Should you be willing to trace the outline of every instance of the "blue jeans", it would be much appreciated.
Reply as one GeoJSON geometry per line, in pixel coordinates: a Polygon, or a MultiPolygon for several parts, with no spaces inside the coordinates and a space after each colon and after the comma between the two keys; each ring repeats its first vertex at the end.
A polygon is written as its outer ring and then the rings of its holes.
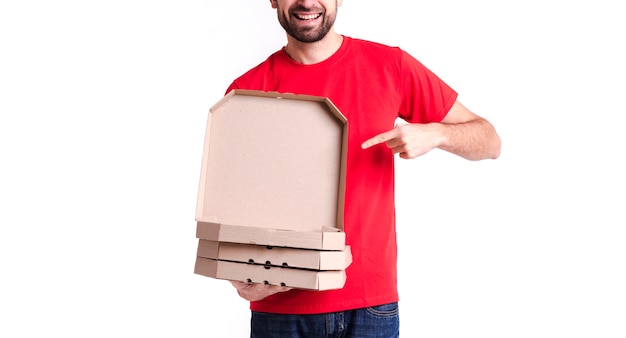
{"type": "Polygon", "coordinates": [[[257,312],[252,311],[251,322],[251,338],[394,338],[399,337],[399,315],[398,302],[388,304],[353,310],[323,314],[301,315],[288,315],[257,312]]]}

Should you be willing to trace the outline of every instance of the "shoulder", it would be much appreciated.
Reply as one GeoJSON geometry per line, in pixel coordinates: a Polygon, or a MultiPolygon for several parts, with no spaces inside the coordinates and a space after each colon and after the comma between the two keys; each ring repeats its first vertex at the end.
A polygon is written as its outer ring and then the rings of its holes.
{"type": "Polygon", "coordinates": [[[398,72],[407,67],[413,67],[416,60],[412,57],[400,47],[369,40],[353,38],[349,38],[350,48],[350,54],[352,61],[362,66],[366,66],[371,68],[375,67],[379,69],[387,71],[398,72]]]}
{"type": "Polygon", "coordinates": [[[283,52],[284,51],[280,50],[272,54],[264,60],[247,71],[240,76],[240,78],[250,76],[257,73],[265,72],[269,69],[271,69],[273,65],[283,52]]]}
{"type": "Polygon", "coordinates": [[[227,92],[232,89],[262,89],[260,88],[252,88],[253,86],[265,83],[265,79],[272,74],[272,70],[275,70],[277,64],[284,53],[281,49],[272,54],[264,60],[251,68],[236,78],[228,88],[227,92]]]}
{"type": "Polygon", "coordinates": [[[345,37],[349,41],[352,48],[360,50],[367,50],[380,53],[387,54],[396,54],[402,51],[398,46],[393,46],[379,42],[349,37],[345,37]]]}
{"type": "Polygon", "coordinates": [[[400,65],[402,62],[404,51],[399,47],[369,40],[348,37],[349,48],[351,57],[359,62],[368,62],[376,64],[400,65]]]}

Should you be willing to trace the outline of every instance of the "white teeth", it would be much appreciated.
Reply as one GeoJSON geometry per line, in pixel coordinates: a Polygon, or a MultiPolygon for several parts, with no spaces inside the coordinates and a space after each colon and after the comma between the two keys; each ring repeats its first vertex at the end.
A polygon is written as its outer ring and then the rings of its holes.
{"type": "Polygon", "coordinates": [[[307,15],[296,15],[297,18],[303,20],[312,20],[317,18],[322,15],[320,14],[311,14],[307,15]]]}

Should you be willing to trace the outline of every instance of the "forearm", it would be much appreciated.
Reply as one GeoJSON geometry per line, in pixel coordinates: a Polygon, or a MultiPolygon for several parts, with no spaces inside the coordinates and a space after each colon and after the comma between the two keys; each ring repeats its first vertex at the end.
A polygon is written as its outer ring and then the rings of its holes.
{"type": "Polygon", "coordinates": [[[440,123],[439,127],[443,136],[442,141],[438,148],[449,152],[470,160],[496,159],[500,156],[501,141],[492,124],[482,118],[478,118],[467,122],[457,123],[440,123]]]}

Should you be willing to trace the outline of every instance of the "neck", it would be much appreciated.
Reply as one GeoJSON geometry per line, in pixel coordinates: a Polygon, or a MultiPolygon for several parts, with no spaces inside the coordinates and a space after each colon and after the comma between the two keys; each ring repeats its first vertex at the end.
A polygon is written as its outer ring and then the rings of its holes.
{"type": "Polygon", "coordinates": [[[288,42],[284,49],[287,54],[295,61],[302,64],[313,64],[321,62],[327,59],[335,53],[341,46],[344,37],[337,33],[332,29],[322,40],[311,43],[305,43],[295,40],[292,36],[287,35],[288,42]]]}

